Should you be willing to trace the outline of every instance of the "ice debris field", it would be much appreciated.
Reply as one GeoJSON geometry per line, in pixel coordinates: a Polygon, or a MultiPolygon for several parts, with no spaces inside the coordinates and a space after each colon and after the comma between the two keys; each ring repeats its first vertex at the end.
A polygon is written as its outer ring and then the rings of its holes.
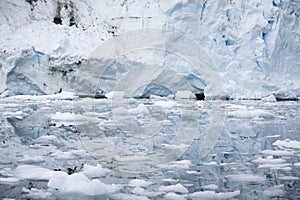
{"type": "MultiPolygon", "coordinates": [[[[223,128],[207,155],[201,156],[201,151],[209,131],[209,125],[212,118],[212,109],[213,101],[199,101],[184,99],[189,103],[185,104],[177,100],[159,97],[153,97],[149,99],[126,99],[126,104],[106,99],[79,98],[64,92],[56,95],[36,96],[17,96],[0,99],[1,113],[1,124],[0,194],[3,199],[19,198],[40,199],[233,199],[293,199],[300,196],[299,183],[300,175],[299,102],[290,101],[284,102],[248,101],[217,101],[225,111],[223,128]],[[196,125],[193,120],[184,120],[185,114],[195,110],[199,113],[196,125]],[[181,140],[179,131],[187,131],[190,141],[177,142],[177,137],[181,140]],[[133,133],[134,131],[158,128],[158,132],[133,133]],[[133,127],[125,129],[119,122],[127,122],[129,118],[133,127]],[[180,129],[182,123],[194,131],[180,129]],[[118,111],[118,118],[113,117],[117,108],[124,109],[118,111]],[[159,125],[152,127],[148,125],[155,121],[159,125]],[[22,107],[16,107],[21,101],[22,107]],[[92,127],[94,132],[88,132],[92,127]]],[[[221,116],[223,110],[217,110],[221,116]]]]}

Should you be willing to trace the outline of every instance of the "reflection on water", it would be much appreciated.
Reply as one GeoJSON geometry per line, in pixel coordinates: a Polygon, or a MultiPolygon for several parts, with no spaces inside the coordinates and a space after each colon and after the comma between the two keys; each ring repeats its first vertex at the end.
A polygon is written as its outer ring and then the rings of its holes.
{"type": "Polygon", "coordinates": [[[177,192],[182,198],[195,199],[203,197],[205,191],[214,191],[214,195],[221,194],[223,198],[252,199],[294,199],[300,197],[300,129],[299,102],[278,102],[272,103],[257,101],[205,101],[197,102],[189,100],[179,101],[160,99],[129,99],[116,101],[87,99],[63,100],[51,100],[17,99],[0,99],[1,112],[0,119],[1,158],[0,165],[0,197],[58,198],[65,199],[84,198],[78,194],[66,195],[47,187],[46,183],[33,180],[21,180],[17,182],[5,182],[3,178],[13,177],[13,171],[16,166],[24,164],[37,165],[50,169],[57,169],[65,171],[76,166],[78,170],[82,164],[94,164],[101,163],[103,167],[111,169],[111,174],[100,179],[105,183],[123,184],[123,188],[118,193],[100,197],[106,199],[123,199],[131,196],[146,196],[150,199],[164,199],[168,191],[165,187],[180,184],[188,189],[188,193],[177,192]],[[127,184],[134,178],[144,179],[153,183],[142,190],[134,189],[127,184]],[[30,181],[37,190],[28,191],[30,181]],[[77,151],[85,149],[87,153],[77,151]]]}

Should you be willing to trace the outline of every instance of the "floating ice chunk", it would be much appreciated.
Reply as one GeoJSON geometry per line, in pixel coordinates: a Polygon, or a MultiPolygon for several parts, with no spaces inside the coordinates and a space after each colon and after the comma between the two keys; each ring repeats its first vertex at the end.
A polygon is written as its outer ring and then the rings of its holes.
{"type": "Polygon", "coordinates": [[[17,161],[20,163],[29,164],[40,163],[45,162],[45,158],[42,156],[34,156],[32,157],[27,155],[23,155],[25,156],[17,161]]]}
{"type": "Polygon", "coordinates": [[[189,165],[189,166],[193,164],[192,163],[191,160],[180,160],[178,161],[173,161],[172,163],[176,164],[189,165]]]}
{"type": "Polygon", "coordinates": [[[184,194],[188,193],[188,189],[181,184],[179,183],[175,185],[165,186],[160,186],[159,189],[160,191],[169,192],[174,192],[184,194]]]}
{"type": "Polygon", "coordinates": [[[169,108],[177,106],[179,106],[179,104],[175,101],[155,101],[154,104],[154,106],[159,106],[165,108],[169,108]]]}
{"type": "Polygon", "coordinates": [[[217,162],[213,161],[211,162],[204,162],[203,165],[212,166],[218,166],[219,164],[217,162]]]}
{"type": "Polygon", "coordinates": [[[46,135],[38,137],[35,141],[36,143],[45,144],[57,144],[58,142],[58,138],[56,136],[52,135],[46,135]]]}
{"type": "Polygon", "coordinates": [[[230,112],[230,108],[235,108],[230,106],[229,111],[227,116],[232,117],[240,118],[245,119],[257,118],[260,119],[273,119],[274,117],[275,116],[271,113],[263,110],[252,110],[245,107],[242,106],[237,109],[239,110],[231,110],[230,112]]]}
{"type": "Polygon", "coordinates": [[[290,151],[284,150],[264,150],[259,152],[262,154],[277,156],[290,156],[294,155],[294,153],[290,151]]]}
{"type": "Polygon", "coordinates": [[[51,120],[55,123],[56,123],[58,127],[63,125],[66,126],[72,125],[76,125],[80,124],[85,123],[88,117],[86,117],[80,114],[70,113],[66,113],[56,112],[56,114],[52,116],[51,115],[51,120]]]}
{"type": "Polygon", "coordinates": [[[253,117],[253,118],[266,119],[273,119],[274,117],[275,116],[271,113],[263,110],[254,110],[252,111],[251,112],[251,113],[253,117]]]}
{"type": "Polygon", "coordinates": [[[206,199],[229,199],[237,196],[240,195],[240,191],[238,190],[231,192],[223,192],[217,193],[214,191],[210,191],[196,192],[188,196],[193,200],[206,199]]]}
{"type": "Polygon", "coordinates": [[[276,97],[272,94],[270,95],[265,97],[261,99],[262,101],[267,102],[277,102],[276,97]]]}
{"type": "Polygon", "coordinates": [[[202,186],[200,187],[207,190],[217,190],[219,187],[215,184],[211,184],[202,186]]]}
{"type": "Polygon", "coordinates": [[[30,198],[31,200],[31,198],[36,199],[50,199],[50,198],[52,195],[52,193],[48,191],[47,191],[44,189],[40,189],[34,188],[28,189],[23,187],[22,189],[22,193],[25,194],[27,194],[30,198]]]}
{"type": "Polygon", "coordinates": [[[0,178],[0,184],[6,184],[15,183],[19,181],[19,179],[18,178],[10,177],[5,178],[1,177],[0,178]]]}
{"type": "Polygon", "coordinates": [[[168,100],[168,97],[166,97],[162,96],[164,97],[160,96],[151,94],[149,97],[149,99],[160,100],[168,100]]]}
{"type": "Polygon", "coordinates": [[[233,175],[228,175],[224,177],[232,181],[247,182],[264,182],[265,180],[265,178],[261,176],[257,175],[247,174],[231,174],[233,175]]]}
{"type": "Polygon", "coordinates": [[[117,194],[110,195],[114,198],[112,199],[121,200],[149,200],[149,198],[145,196],[140,196],[132,194],[117,193],[117,194]]]}
{"type": "Polygon", "coordinates": [[[111,99],[123,99],[124,97],[124,92],[122,91],[114,91],[110,92],[106,94],[105,95],[106,98],[111,99]]]}
{"type": "Polygon", "coordinates": [[[266,159],[262,158],[258,158],[251,161],[254,163],[258,163],[269,164],[277,164],[284,163],[287,161],[283,159],[273,159],[273,158],[272,156],[268,156],[266,159]]]}
{"type": "Polygon", "coordinates": [[[198,171],[194,171],[192,170],[190,171],[185,171],[186,174],[194,175],[198,175],[202,173],[198,171]]]}
{"type": "Polygon", "coordinates": [[[144,114],[148,114],[149,112],[147,108],[144,104],[139,104],[136,108],[132,108],[128,110],[128,113],[133,115],[144,114]]]}
{"type": "Polygon", "coordinates": [[[47,95],[51,97],[49,98],[53,98],[66,99],[72,99],[77,98],[74,94],[73,92],[62,91],[61,93],[58,93],[54,95],[47,95]]]}
{"type": "Polygon", "coordinates": [[[143,187],[147,187],[153,184],[154,183],[143,180],[139,179],[133,179],[135,180],[131,180],[128,185],[131,187],[138,187],[136,186],[143,187]]]}
{"type": "Polygon", "coordinates": [[[280,169],[286,171],[291,171],[292,167],[291,169],[292,164],[288,163],[285,163],[281,164],[262,164],[258,166],[259,169],[266,168],[268,168],[274,170],[280,169]]]}
{"type": "Polygon", "coordinates": [[[112,184],[113,185],[108,185],[101,182],[100,180],[96,179],[90,180],[87,176],[80,172],[81,173],[75,173],[71,175],[63,177],[59,179],[55,178],[50,180],[48,184],[48,187],[56,188],[57,189],[62,193],[74,193],[92,196],[109,194],[114,193],[121,189],[122,188],[121,186],[112,184]]]}
{"type": "Polygon", "coordinates": [[[284,195],[284,185],[277,185],[279,186],[275,186],[271,188],[265,190],[263,193],[265,196],[274,197],[276,197],[284,195]]]}
{"type": "Polygon", "coordinates": [[[18,119],[23,119],[24,115],[23,111],[18,111],[14,113],[14,117],[18,119]]]}
{"type": "Polygon", "coordinates": [[[247,107],[243,106],[232,105],[228,107],[229,112],[228,112],[227,116],[230,117],[235,117],[244,119],[251,118],[252,118],[252,115],[250,111],[247,107]]]}
{"type": "Polygon", "coordinates": [[[173,192],[169,192],[171,193],[167,193],[164,197],[164,199],[173,200],[186,200],[186,196],[184,195],[180,195],[173,192]]]}
{"type": "Polygon", "coordinates": [[[137,194],[143,196],[151,197],[155,197],[161,195],[162,193],[163,192],[148,191],[147,191],[144,189],[138,186],[136,187],[131,191],[133,194],[137,194]]]}
{"type": "Polygon", "coordinates": [[[278,179],[287,181],[292,180],[299,180],[299,178],[298,177],[290,176],[281,176],[279,177],[278,178],[278,179]]]}
{"type": "Polygon", "coordinates": [[[164,182],[175,183],[179,181],[180,180],[176,179],[166,178],[167,179],[163,179],[162,182],[164,182]]]}
{"type": "Polygon", "coordinates": [[[44,168],[38,166],[30,165],[21,165],[16,168],[14,174],[15,172],[16,177],[20,179],[35,180],[48,180],[54,177],[58,178],[62,178],[68,175],[67,174],[67,173],[60,171],[54,171],[44,168]]]}
{"type": "Polygon", "coordinates": [[[294,163],[294,166],[299,167],[300,167],[300,162],[296,163],[294,163]]]}
{"type": "Polygon", "coordinates": [[[110,170],[108,169],[102,168],[101,164],[97,164],[96,166],[86,165],[88,164],[84,165],[83,172],[85,175],[91,178],[97,177],[101,177],[105,176],[110,173],[110,170]]]}
{"type": "Polygon", "coordinates": [[[77,159],[79,157],[84,157],[86,155],[86,151],[84,150],[75,150],[67,152],[63,152],[59,150],[57,150],[57,151],[51,154],[51,156],[52,156],[59,160],[66,160],[77,159]]]}
{"type": "Polygon", "coordinates": [[[264,137],[268,138],[278,138],[282,136],[280,135],[269,135],[264,137]]]}
{"type": "Polygon", "coordinates": [[[274,146],[276,146],[295,149],[300,149],[300,141],[286,139],[284,140],[278,140],[273,143],[274,146]]]}
{"type": "Polygon", "coordinates": [[[182,160],[178,161],[174,161],[167,167],[168,169],[177,170],[185,170],[190,169],[190,167],[192,164],[190,160],[182,160]]]}
{"type": "Polygon", "coordinates": [[[0,94],[0,98],[4,98],[7,97],[15,95],[11,92],[12,91],[6,90],[4,91],[4,92],[0,94]]]}

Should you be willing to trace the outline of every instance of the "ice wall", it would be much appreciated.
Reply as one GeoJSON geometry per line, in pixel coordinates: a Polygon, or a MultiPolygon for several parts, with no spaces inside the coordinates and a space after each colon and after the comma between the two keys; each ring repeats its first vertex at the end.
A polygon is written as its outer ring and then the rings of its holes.
{"type": "MultiPolygon", "coordinates": [[[[300,96],[300,30],[299,26],[300,2],[295,0],[259,0],[253,1],[231,0],[224,1],[210,0],[188,0],[184,1],[150,0],[137,1],[133,0],[106,0],[102,1],[90,0],[76,1],[64,0],[18,0],[14,1],[2,0],[0,6],[0,90],[2,96],[18,94],[43,94],[56,93],[62,90],[73,91],[81,66],[89,62],[89,56],[102,43],[132,30],[147,28],[154,28],[165,29],[178,32],[195,41],[206,53],[218,71],[228,98],[260,98],[273,93],[276,97],[288,98],[296,98],[300,96]]],[[[191,86],[194,93],[201,91],[208,92],[209,88],[205,82],[205,77],[191,71],[188,63],[173,55],[160,56],[161,52],[152,51],[135,55],[131,52],[121,58],[116,58],[114,65],[107,68],[104,79],[105,87],[101,87],[105,92],[109,92],[126,73],[131,71],[133,65],[137,66],[150,65],[164,65],[176,71],[178,79],[177,85],[185,85],[187,81],[191,86]]],[[[158,94],[167,94],[166,88],[161,85],[153,89],[158,94]]],[[[166,76],[162,74],[156,76],[150,86],[154,85],[166,76]]],[[[92,71],[84,76],[93,76],[96,71],[92,71]]],[[[171,45],[173,41],[167,41],[166,46],[171,45]]]]}

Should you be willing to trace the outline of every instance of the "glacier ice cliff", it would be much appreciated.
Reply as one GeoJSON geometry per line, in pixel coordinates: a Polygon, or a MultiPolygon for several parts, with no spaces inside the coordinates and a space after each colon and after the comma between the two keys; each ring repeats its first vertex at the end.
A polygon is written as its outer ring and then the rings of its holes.
{"type": "MultiPolygon", "coordinates": [[[[151,94],[166,96],[180,90],[190,90],[194,93],[209,93],[211,89],[204,76],[192,70],[191,64],[176,55],[176,52],[167,53],[164,49],[156,50],[134,50],[114,59],[113,64],[109,65],[100,78],[94,76],[97,71],[93,70],[82,72],[81,68],[88,63],[97,66],[97,61],[90,59],[91,53],[103,43],[122,34],[133,30],[151,28],[163,29],[180,33],[194,41],[203,49],[216,68],[228,98],[262,98],[271,94],[279,98],[300,98],[300,30],[299,26],[300,2],[295,0],[258,0],[252,1],[230,0],[225,1],[191,0],[178,1],[144,0],[140,1],[130,0],[105,0],[101,1],[85,0],[81,1],[71,0],[18,0],[14,1],[2,0],[0,4],[0,92],[1,96],[25,94],[53,94],[62,91],[73,91],[78,83],[78,72],[84,73],[86,83],[80,83],[89,86],[93,80],[96,88],[105,92],[116,90],[116,86],[121,78],[133,78],[144,72],[137,71],[131,72],[138,66],[167,66],[168,70],[162,70],[144,85],[143,79],[134,83],[138,88],[132,96],[147,97],[151,94]],[[172,89],[165,86],[173,85],[172,89]]],[[[171,45],[175,41],[167,41],[165,46],[171,45]]],[[[112,62],[107,60],[101,60],[102,64],[112,62]]],[[[90,90],[81,92],[94,92],[90,90]]]]}

